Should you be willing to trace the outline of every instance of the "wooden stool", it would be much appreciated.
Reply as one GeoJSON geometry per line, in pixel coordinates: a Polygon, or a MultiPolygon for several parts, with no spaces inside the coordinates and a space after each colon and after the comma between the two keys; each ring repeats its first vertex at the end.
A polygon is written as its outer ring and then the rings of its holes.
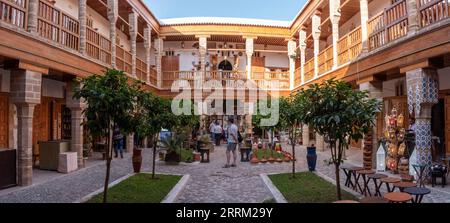
{"type": "Polygon", "coordinates": [[[408,182],[399,182],[394,184],[394,191],[395,189],[395,188],[399,188],[400,192],[403,192],[404,190],[404,189],[412,187],[416,187],[417,185],[416,183],[408,182]]]}
{"type": "MultiPolygon", "coordinates": [[[[371,178],[372,179],[375,186],[375,192],[374,196],[380,196],[381,198],[381,194],[380,189],[383,183],[382,181],[381,183],[381,179],[386,178],[388,178],[388,176],[383,174],[371,174],[367,176],[368,178],[369,183],[371,178]],[[380,182],[377,181],[380,180],[380,182]]],[[[369,189],[369,193],[370,195],[370,191],[369,189]]]]}
{"type": "Polygon", "coordinates": [[[388,200],[391,203],[406,203],[413,200],[412,196],[410,194],[401,192],[392,192],[384,195],[384,198],[388,200]]]}
{"type": "Polygon", "coordinates": [[[369,180],[366,176],[372,174],[376,173],[375,172],[374,170],[361,170],[356,172],[363,178],[364,186],[362,190],[360,186],[361,193],[365,195],[369,194],[370,197],[371,195],[371,194],[370,190],[368,186],[369,180]]]}
{"type": "Polygon", "coordinates": [[[393,184],[401,182],[401,179],[397,178],[390,177],[386,178],[382,178],[380,181],[383,183],[385,183],[387,190],[389,193],[394,191],[395,187],[393,185],[391,188],[390,184],[393,184]]]}
{"type": "Polygon", "coordinates": [[[360,200],[360,203],[389,203],[389,201],[382,197],[376,197],[372,196],[370,197],[366,197],[360,200]]]}
{"type": "Polygon", "coordinates": [[[362,167],[351,167],[349,168],[348,169],[348,170],[350,173],[354,178],[353,186],[353,190],[358,191],[358,186],[361,190],[361,187],[359,183],[359,181],[360,175],[356,173],[358,172],[356,171],[366,170],[362,167]]]}
{"type": "Polygon", "coordinates": [[[345,184],[345,186],[352,188],[354,187],[354,185],[352,181],[351,180],[352,174],[350,170],[349,169],[349,168],[353,168],[355,166],[346,165],[344,165],[340,167],[343,171],[346,177],[345,184]]]}

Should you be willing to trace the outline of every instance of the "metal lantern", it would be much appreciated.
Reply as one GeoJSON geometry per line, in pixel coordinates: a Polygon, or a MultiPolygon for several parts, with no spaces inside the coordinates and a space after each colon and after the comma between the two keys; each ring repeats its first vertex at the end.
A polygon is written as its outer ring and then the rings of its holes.
{"type": "Polygon", "coordinates": [[[378,150],[376,155],[377,167],[377,171],[385,171],[386,169],[386,153],[382,145],[381,144],[378,150]]]}

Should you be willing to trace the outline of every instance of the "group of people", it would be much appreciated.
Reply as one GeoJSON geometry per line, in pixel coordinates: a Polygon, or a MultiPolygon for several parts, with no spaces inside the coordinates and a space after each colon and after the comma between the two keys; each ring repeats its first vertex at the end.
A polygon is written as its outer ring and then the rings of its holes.
{"type": "Polygon", "coordinates": [[[227,147],[226,154],[227,162],[224,167],[225,168],[236,167],[237,151],[237,145],[242,141],[242,137],[236,124],[234,119],[230,118],[228,121],[228,125],[224,128],[220,125],[218,121],[211,122],[209,129],[210,135],[211,133],[211,137],[215,142],[216,146],[220,146],[221,140],[224,139],[227,141],[227,147]],[[231,160],[231,152],[233,155],[233,160],[231,160]]]}

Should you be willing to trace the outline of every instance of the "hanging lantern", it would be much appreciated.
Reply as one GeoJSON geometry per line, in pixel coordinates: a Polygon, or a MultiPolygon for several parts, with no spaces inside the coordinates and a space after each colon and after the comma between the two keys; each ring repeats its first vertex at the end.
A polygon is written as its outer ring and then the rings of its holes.
{"type": "Polygon", "coordinates": [[[385,171],[386,169],[386,153],[382,145],[380,145],[379,149],[378,149],[376,157],[377,161],[377,171],[385,171]]]}

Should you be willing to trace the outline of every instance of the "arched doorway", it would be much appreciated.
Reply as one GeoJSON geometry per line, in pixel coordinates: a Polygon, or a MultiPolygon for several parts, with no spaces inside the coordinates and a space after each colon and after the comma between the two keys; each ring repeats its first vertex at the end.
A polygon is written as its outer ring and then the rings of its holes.
{"type": "Polygon", "coordinates": [[[228,71],[232,71],[233,69],[233,67],[231,63],[227,60],[223,60],[219,65],[218,68],[219,70],[228,71]]]}

